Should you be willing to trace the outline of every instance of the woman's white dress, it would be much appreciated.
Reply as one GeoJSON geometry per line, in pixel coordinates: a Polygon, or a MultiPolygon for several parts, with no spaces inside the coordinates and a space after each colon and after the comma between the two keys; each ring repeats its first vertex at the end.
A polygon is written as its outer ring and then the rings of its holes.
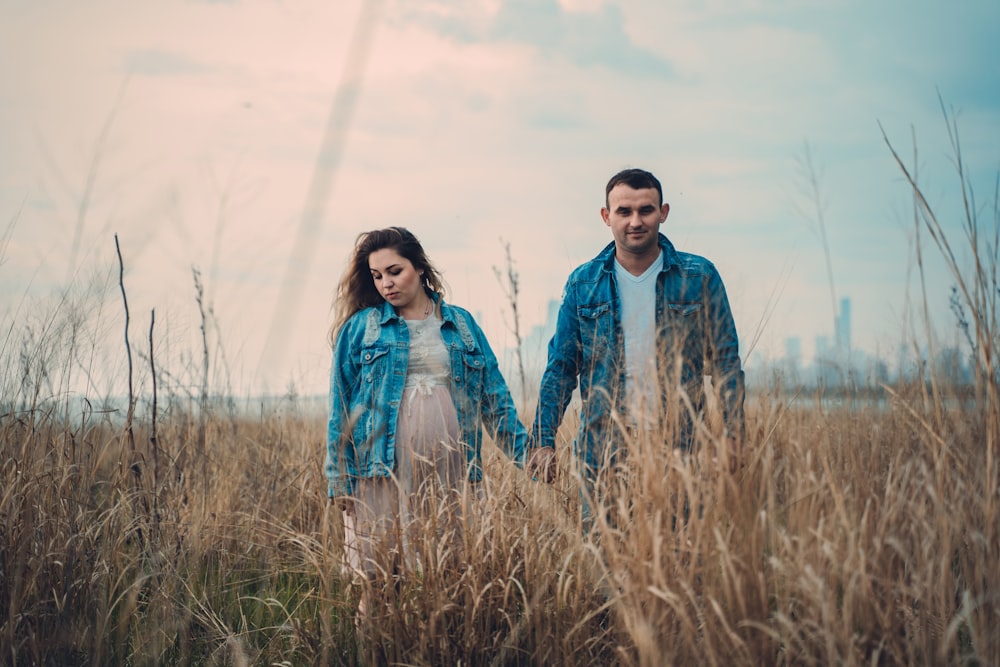
{"type": "Polygon", "coordinates": [[[357,479],[355,487],[355,516],[345,518],[345,551],[349,567],[356,572],[370,576],[380,571],[392,571],[417,565],[426,549],[442,554],[460,549],[460,509],[466,488],[467,460],[460,436],[457,414],[450,392],[450,358],[440,330],[441,321],[432,314],[424,320],[406,320],[410,333],[409,360],[395,438],[395,477],[357,479]]]}

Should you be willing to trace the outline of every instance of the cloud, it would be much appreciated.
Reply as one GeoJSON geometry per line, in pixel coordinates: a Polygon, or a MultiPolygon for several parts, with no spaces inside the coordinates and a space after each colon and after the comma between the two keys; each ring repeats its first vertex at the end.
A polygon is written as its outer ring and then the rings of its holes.
{"type": "Polygon", "coordinates": [[[531,44],[546,58],[565,58],[581,68],[604,67],[638,76],[669,79],[674,77],[673,67],[665,59],[650,51],[637,47],[625,31],[621,10],[608,4],[593,12],[567,12],[554,0],[506,0],[498,13],[490,32],[494,40],[531,44]]]}
{"type": "Polygon", "coordinates": [[[605,5],[586,11],[568,11],[556,0],[505,0],[496,8],[485,7],[478,3],[457,3],[448,12],[433,3],[424,12],[403,12],[404,21],[416,21],[456,41],[468,43],[509,44],[530,46],[543,60],[563,60],[585,69],[600,67],[641,77],[672,79],[676,74],[670,62],[652,51],[636,46],[625,31],[623,15],[617,6],[605,5]]]}

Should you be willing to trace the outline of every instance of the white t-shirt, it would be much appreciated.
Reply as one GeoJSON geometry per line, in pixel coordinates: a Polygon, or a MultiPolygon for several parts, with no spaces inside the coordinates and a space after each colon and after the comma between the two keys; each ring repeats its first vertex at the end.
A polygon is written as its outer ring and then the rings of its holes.
{"type": "Polygon", "coordinates": [[[629,419],[633,425],[649,429],[655,428],[658,422],[659,402],[659,391],[656,368],[655,313],[656,279],[662,265],[662,250],[657,258],[643,274],[636,276],[629,272],[615,259],[615,274],[621,306],[621,323],[625,347],[626,375],[626,403],[629,419]]]}

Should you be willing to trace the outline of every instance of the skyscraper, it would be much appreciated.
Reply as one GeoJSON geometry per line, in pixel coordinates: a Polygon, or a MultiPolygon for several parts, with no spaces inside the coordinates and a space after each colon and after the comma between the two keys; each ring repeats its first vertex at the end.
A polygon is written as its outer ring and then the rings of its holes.
{"type": "Polygon", "coordinates": [[[841,299],[840,306],[840,311],[836,318],[835,342],[837,349],[840,354],[848,354],[851,350],[851,305],[850,298],[845,297],[841,299]]]}
{"type": "Polygon", "coordinates": [[[801,339],[798,337],[789,337],[785,339],[785,357],[787,362],[797,369],[801,361],[802,352],[801,349],[801,339]]]}

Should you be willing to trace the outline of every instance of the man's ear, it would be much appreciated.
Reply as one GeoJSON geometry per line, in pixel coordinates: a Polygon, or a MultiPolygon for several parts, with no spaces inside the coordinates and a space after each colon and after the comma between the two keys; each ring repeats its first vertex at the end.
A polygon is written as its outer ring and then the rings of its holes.
{"type": "Polygon", "coordinates": [[[669,203],[664,202],[661,208],[660,217],[660,223],[663,223],[666,219],[669,213],[670,208],[669,203]]]}

